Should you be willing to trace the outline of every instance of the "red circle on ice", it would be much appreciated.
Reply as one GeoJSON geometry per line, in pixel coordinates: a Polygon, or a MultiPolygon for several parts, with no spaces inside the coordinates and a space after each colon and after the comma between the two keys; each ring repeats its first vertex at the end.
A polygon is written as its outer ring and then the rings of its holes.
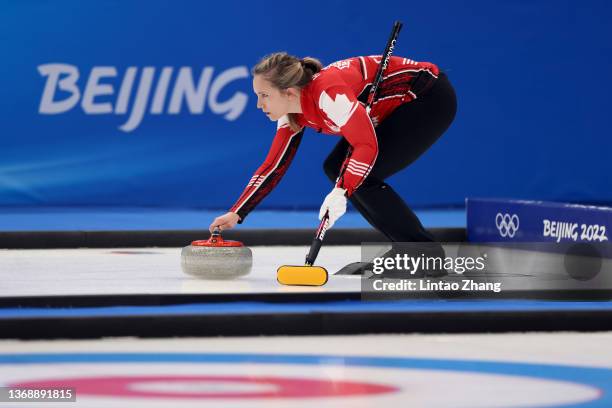
{"type": "Polygon", "coordinates": [[[205,399],[230,398],[237,399],[260,398],[296,398],[341,397],[382,394],[396,392],[399,388],[383,385],[351,381],[340,381],[299,378],[231,376],[109,376],[107,377],[90,377],[22,382],[10,385],[11,387],[34,388],[75,388],[78,396],[132,397],[137,398],[193,398],[205,399]]]}

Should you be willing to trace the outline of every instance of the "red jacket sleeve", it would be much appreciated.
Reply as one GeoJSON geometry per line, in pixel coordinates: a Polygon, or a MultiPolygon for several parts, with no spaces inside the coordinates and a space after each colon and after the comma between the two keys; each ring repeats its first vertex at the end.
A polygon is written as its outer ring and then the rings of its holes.
{"type": "Polygon", "coordinates": [[[343,86],[334,86],[321,92],[319,99],[319,108],[329,120],[331,120],[351,146],[351,150],[342,166],[336,186],[347,190],[349,196],[359,187],[368,175],[375,163],[378,153],[378,144],[375,129],[363,105],[358,101],[350,88],[343,86]]]}
{"type": "Polygon", "coordinates": [[[239,198],[229,211],[237,213],[241,219],[238,223],[242,223],[249,212],[254,208],[269,194],[280,181],[286,172],[292,160],[296,153],[302,138],[303,130],[295,132],[286,124],[280,124],[278,129],[266,158],[253,175],[243,192],[239,198]]]}

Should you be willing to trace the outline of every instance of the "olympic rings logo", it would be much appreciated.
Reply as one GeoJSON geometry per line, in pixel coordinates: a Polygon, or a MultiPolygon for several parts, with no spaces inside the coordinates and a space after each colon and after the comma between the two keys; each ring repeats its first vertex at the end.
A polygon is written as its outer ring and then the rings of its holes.
{"type": "Polygon", "coordinates": [[[497,213],[495,220],[496,226],[499,232],[502,237],[506,237],[513,238],[518,230],[519,228],[519,217],[515,214],[507,214],[497,213]]]}

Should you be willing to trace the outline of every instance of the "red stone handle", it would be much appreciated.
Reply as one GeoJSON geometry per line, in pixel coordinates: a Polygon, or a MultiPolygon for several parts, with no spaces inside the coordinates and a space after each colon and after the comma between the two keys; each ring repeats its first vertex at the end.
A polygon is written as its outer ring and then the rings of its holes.
{"type": "Polygon", "coordinates": [[[191,245],[194,246],[217,247],[240,247],[244,246],[242,242],[230,240],[225,240],[222,238],[220,230],[216,227],[211,234],[210,238],[206,240],[197,240],[192,242],[191,245]]]}

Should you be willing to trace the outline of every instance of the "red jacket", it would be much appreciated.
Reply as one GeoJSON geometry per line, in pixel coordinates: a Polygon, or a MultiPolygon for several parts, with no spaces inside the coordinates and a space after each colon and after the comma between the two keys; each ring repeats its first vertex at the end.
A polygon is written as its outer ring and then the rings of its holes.
{"type": "Polygon", "coordinates": [[[364,106],[381,58],[380,56],[350,58],[330,64],[314,76],[312,81],[303,88],[301,94],[302,114],[297,114],[297,123],[303,127],[299,132],[292,131],[289,126],[287,117],[281,118],[278,122],[276,135],[264,163],[258,168],[240,197],[230,211],[238,213],[242,220],[278,183],[286,171],[297,150],[305,127],[310,127],[324,133],[343,136],[353,149],[343,165],[345,170],[336,182],[336,186],[346,189],[349,196],[357,189],[368,175],[375,163],[378,153],[378,147],[375,128],[401,104],[412,101],[428,90],[440,74],[437,65],[426,62],[417,62],[403,57],[392,57],[386,69],[375,100],[368,115],[364,106]]]}

